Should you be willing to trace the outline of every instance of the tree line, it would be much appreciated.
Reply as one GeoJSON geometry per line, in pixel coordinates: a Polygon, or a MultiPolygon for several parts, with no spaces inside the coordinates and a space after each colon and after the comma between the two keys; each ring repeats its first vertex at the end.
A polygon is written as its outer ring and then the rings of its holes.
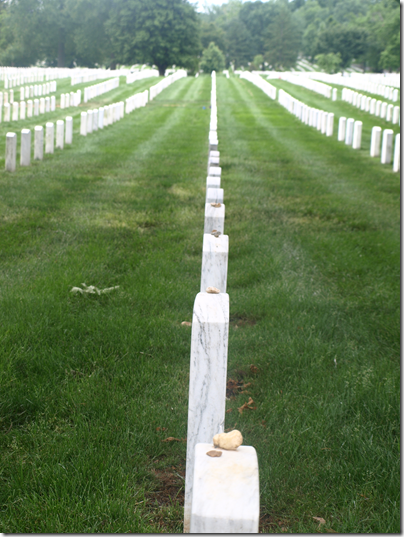
{"type": "Polygon", "coordinates": [[[37,64],[65,67],[82,66],[90,67],[103,66],[114,69],[120,64],[146,63],[157,66],[161,74],[172,64],[186,68],[192,74],[201,66],[212,65],[212,57],[218,58],[219,64],[229,68],[270,69],[291,69],[299,57],[304,57],[330,72],[347,68],[354,62],[371,71],[400,70],[400,0],[289,0],[251,1],[231,0],[226,4],[209,8],[200,14],[188,0],[0,0],[0,65],[28,66],[37,64]]]}

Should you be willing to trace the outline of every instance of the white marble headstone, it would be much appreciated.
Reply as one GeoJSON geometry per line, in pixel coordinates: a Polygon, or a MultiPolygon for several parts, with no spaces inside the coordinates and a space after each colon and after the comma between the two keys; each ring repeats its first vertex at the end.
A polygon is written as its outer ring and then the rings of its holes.
{"type": "Polygon", "coordinates": [[[37,160],[43,160],[43,127],[41,126],[35,126],[34,133],[34,159],[37,160]]]}
{"type": "Polygon", "coordinates": [[[372,128],[371,135],[371,139],[370,156],[373,157],[379,157],[380,155],[380,151],[381,133],[382,129],[378,126],[376,126],[372,128]]]}
{"type": "Polygon", "coordinates": [[[239,533],[258,533],[260,509],[259,492],[259,476],[258,461],[256,451],[252,446],[241,446],[234,450],[219,450],[223,454],[219,457],[211,457],[205,454],[214,449],[212,442],[197,443],[195,447],[195,462],[193,488],[190,533],[228,534],[239,533]]]}
{"type": "Polygon", "coordinates": [[[206,203],[223,203],[223,199],[224,191],[222,188],[208,188],[207,190],[206,203]]]}
{"type": "Polygon", "coordinates": [[[192,490],[194,478],[194,461],[196,444],[202,442],[211,442],[214,435],[223,432],[225,416],[226,386],[229,324],[229,296],[225,293],[216,294],[198,293],[194,304],[192,325],[189,394],[185,491],[184,520],[184,532],[188,533],[190,529],[190,519],[192,504],[192,490]]]}
{"type": "Polygon", "coordinates": [[[227,286],[228,255],[229,249],[229,240],[228,235],[221,235],[217,236],[212,234],[203,234],[203,241],[202,265],[201,274],[201,284],[200,291],[205,292],[207,287],[212,286],[217,288],[222,292],[226,292],[227,286]]]}
{"type": "Polygon", "coordinates": [[[16,133],[7,132],[6,137],[6,145],[5,166],[5,170],[12,172],[16,170],[17,143],[17,137],[16,133]]]}
{"type": "Polygon", "coordinates": [[[221,204],[220,207],[215,207],[210,203],[206,203],[205,206],[204,232],[204,234],[210,234],[213,230],[220,232],[222,235],[224,232],[225,206],[224,204],[221,204]]]}
{"type": "Polygon", "coordinates": [[[28,129],[22,129],[21,134],[21,139],[20,162],[20,166],[29,166],[31,163],[31,131],[28,129]]]}

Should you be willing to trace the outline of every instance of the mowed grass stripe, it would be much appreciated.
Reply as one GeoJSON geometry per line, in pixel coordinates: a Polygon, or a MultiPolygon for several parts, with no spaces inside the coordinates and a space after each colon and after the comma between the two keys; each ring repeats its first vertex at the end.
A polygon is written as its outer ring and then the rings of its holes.
{"type": "Polygon", "coordinates": [[[239,395],[228,404],[226,427],[237,426],[243,433],[246,443],[256,446],[259,455],[261,496],[265,531],[279,531],[282,526],[294,532],[314,532],[317,528],[312,516],[321,516],[327,520],[327,527],[340,532],[392,532],[398,529],[399,467],[399,231],[398,186],[389,174],[363,161],[360,155],[343,153],[334,142],[312,132],[252,85],[234,78],[227,80],[218,78],[218,124],[226,208],[226,231],[230,237],[228,292],[230,296],[233,321],[229,350],[229,376],[252,384],[247,395],[239,395]],[[239,413],[236,409],[253,397],[256,410],[239,413]]]}
{"type": "Polygon", "coordinates": [[[209,116],[210,78],[181,80],[159,96],[149,107],[135,112],[109,129],[84,139],[79,151],[62,151],[52,160],[14,175],[1,174],[2,201],[8,212],[0,230],[8,245],[2,256],[1,366],[1,434],[3,466],[0,497],[2,526],[10,531],[43,532],[134,532],[181,531],[182,511],[176,495],[181,489],[185,442],[161,443],[165,437],[185,438],[186,427],[190,331],[179,324],[191,318],[194,298],[199,290],[204,201],[201,183],[205,173],[209,116]],[[120,284],[119,290],[106,296],[72,296],[69,289],[83,282],[102,288],[120,284]],[[152,490],[164,492],[152,499],[152,490]]]}

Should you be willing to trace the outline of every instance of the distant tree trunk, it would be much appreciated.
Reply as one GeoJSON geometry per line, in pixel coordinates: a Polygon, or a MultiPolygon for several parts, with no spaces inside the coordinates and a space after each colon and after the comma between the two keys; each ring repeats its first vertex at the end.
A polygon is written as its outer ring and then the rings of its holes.
{"type": "Polygon", "coordinates": [[[166,67],[168,66],[163,65],[165,66],[158,65],[159,76],[163,76],[165,75],[166,67]]]}
{"type": "Polygon", "coordinates": [[[59,32],[58,55],[58,67],[65,67],[65,48],[64,29],[60,27],[59,32]]]}

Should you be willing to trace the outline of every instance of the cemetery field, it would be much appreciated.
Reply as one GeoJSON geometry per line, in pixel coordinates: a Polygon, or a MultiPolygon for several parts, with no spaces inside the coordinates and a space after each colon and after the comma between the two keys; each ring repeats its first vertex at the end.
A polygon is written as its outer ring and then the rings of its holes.
{"type": "MultiPolygon", "coordinates": [[[[111,533],[182,532],[191,328],[180,323],[192,320],[193,301],[200,288],[211,78],[204,76],[177,81],[150,103],[89,137],[79,137],[76,119],[73,145],[9,174],[0,161],[0,267],[1,279],[0,340],[0,529],[6,533],[111,533]],[[84,283],[101,289],[120,286],[106,295],[73,294],[69,290],[84,283]]],[[[218,136],[226,212],[225,232],[229,237],[228,293],[230,298],[230,319],[226,429],[239,428],[246,444],[256,447],[259,464],[261,515],[260,531],[267,533],[396,533],[400,531],[400,343],[400,246],[399,175],[368,156],[368,149],[357,151],[305,125],[248,81],[217,76],[218,136]]]]}

